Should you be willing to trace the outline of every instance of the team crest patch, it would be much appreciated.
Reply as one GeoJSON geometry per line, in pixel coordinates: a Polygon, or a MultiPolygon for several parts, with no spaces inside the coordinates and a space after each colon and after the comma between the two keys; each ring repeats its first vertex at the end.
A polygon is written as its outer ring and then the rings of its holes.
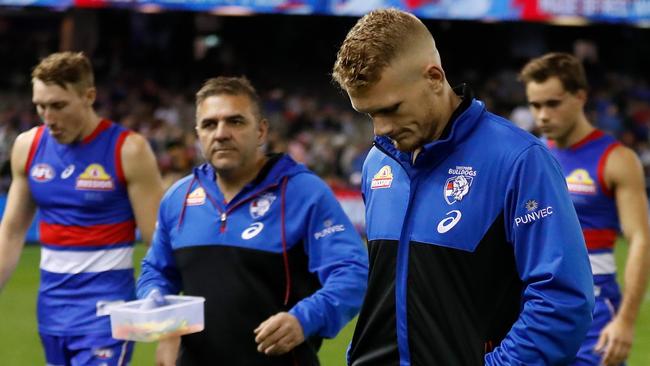
{"type": "Polygon", "coordinates": [[[469,192],[470,188],[477,173],[472,167],[462,166],[458,166],[454,169],[449,169],[448,173],[453,176],[447,179],[444,186],[444,197],[449,206],[457,201],[461,201],[469,192]]]}
{"type": "Polygon", "coordinates": [[[33,180],[37,182],[42,183],[48,182],[52,180],[56,174],[54,170],[50,165],[43,163],[39,163],[32,167],[30,174],[33,180]]]}
{"type": "Polygon", "coordinates": [[[78,176],[76,182],[76,190],[86,190],[105,191],[114,189],[114,185],[112,177],[107,173],[102,165],[95,163],[88,166],[83,173],[78,176]]]}
{"type": "Polygon", "coordinates": [[[254,199],[251,203],[249,209],[250,214],[253,219],[257,219],[265,215],[269,210],[271,205],[276,198],[276,196],[272,193],[267,193],[258,198],[254,199]]]}
{"type": "Polygon", "coordinates": [[[582,194],[587,194],[591,195],[596,194],[596,185],[594,180],[590,176],[587,170],[583,169],[574,169],[566,178],[568,189],[571,193],[582,194]]]}
{"type": "Polygon", "coordinates": [[[202,205],[204,204],[206,199],[206,195],[204,190],[202,187],[198,187],[193,191],[189,194],[186,200],[186,205],[189,206],[193,206],[202,205]]]}
{"type": "Polygon", "coordinates": [[[372,180],[371,185],[371,189],[390,188],[392,184],[393,178],[391,167],[389,165],[385,165],[375,174],[372,180]]]}

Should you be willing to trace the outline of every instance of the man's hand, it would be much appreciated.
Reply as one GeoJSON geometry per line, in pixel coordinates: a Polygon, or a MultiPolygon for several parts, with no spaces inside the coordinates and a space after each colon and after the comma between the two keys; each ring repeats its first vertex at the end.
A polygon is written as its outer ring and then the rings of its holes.
{"type": "Polygon", "coordinates": [[[281,355],[290,351],[305,340],[303,330],[301,325],[296,317],[286,312],[280,312],[270,317],[259,325],[254,331],[256,335],[255,341],[258,343],[258,351],[268,355],[281,355]]]}
{"type": "Polygon", "coordinates": [[[603,365],[608,366],[618,366],[626,360],[629,354],[632,344],[634,336],[634,324],[627,324],[624,320],[617,316],[602,330],[598,341],[595,347],[595,351],[603,354],[603,365]]]}
{"type": "Polygon", "coordinates": [[[180,335],[175,337],[167,338],[159,341],[156,351],[156,366],[175,366],[178,355],[181,339],[180,335]]]}

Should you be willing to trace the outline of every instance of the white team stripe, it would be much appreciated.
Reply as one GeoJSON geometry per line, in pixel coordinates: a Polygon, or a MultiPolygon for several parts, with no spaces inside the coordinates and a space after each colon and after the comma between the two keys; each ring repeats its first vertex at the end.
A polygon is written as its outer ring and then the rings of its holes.
{"type": "Polygon", "coordinates": [[[104,250],[84,251],[71,251],[67,250],[61,251],[53,250],[43,247],[41,249],[41,257],[40,268],[49,272],[58,273],[68,273],[72,274],[94,272],[101,272],[111,270],[128,269],[133,268],[133,247],[124,247],[104,250]]]}
{"type": "Polygon", "coordinates": [[[595,275],[612,274],[616,272],[616,266],[615,259],[613,253],[589,253],[589,259],[591,264],[592,272],[595,275]]]}

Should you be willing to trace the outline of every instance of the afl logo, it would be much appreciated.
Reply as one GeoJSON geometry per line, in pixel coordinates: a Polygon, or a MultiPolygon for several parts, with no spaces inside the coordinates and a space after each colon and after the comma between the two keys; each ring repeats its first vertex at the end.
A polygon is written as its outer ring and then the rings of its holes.
{"type": "Polygon", "coordinates": [[[41,163],[34,166],[31,170],[30,174],[34,181],[41,183],[49,182],[54,178],[55,174],[54,169],[47,164],[41,163]]]}

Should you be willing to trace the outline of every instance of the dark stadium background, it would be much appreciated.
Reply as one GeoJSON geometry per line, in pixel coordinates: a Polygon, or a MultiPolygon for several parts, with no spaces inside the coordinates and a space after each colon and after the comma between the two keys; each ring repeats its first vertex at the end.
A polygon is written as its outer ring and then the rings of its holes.
{"type": "MultiPolygon", "coordinates": [[[[44,8],[0,7],[0,191],[5,193],[10,181],[8,158],[15,135],[39,123],[31,102],[30,70],[44,55],[63,49],[83,50],[93,59],[99,91],[97,107],[102,115],[124,123],[145,135],[151,143],[168,184],[187,173],[190,167],[200,161],[193,133],[193,93],[205,78],[220,75],[247,75],[259,89],[274,131],[269,148],[289,152],[325,178],[349,207],[358,224],[362,225],[356,192],[360,165],[370,144],[372,132],[369,120],[353,112],[345,96],[330,81],[329,75],[339,44],[357,18],[314,15],[265,15],[226,17],[194,12],[163,12],[150,14],[121,9],[76,9],[61,11],[44,8]]],[[[424,22],[431,29],[443,57],[443,66],[452,85],[467,81],[493,111],[516,120],[524,127],[529,123],[522,86],[516,81],[516,72],[527,59],[548,51],[574,52],[583,57],[592,87],[589,116],[596,125],[618,136],[623,143],[637,151],[645,167],[646,176],[650,176],[650,70],[650,29],[621,24],[587,23],[564,25],[542,23],[430,20],[424,22]]],[[[35,304],[38,279],[38,246],[28,244],[18,269],[0,297],[0,365],[35,365],[44,363],[36,331],[35,304]]],[[[650,365],[650,292],[646,297],[637,328],[636,340],[629,366],[650,365]]],[[[349,326],[333,341],[326,343],[320,354],[324,365],[342,365],[344,352],[352,333],[349,326]]],[[[152,365],[153,345],[138,345],[133,365],[152,365]]],[[[620,268],[626,252],[626,244],[621,242],[617,256],[620,268]]],[[[144,254],[141,244],[137,250],[138,258],[144,254]]]]}

